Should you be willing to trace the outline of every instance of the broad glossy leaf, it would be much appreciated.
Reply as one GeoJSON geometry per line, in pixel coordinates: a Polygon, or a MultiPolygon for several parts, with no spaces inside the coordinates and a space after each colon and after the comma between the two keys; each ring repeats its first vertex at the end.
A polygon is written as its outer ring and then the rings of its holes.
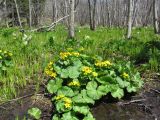
{"type": "Polygon", "coordinates": [[[60,73],[61,78],[68,78],[69,77],[69,73],[67,69],[62,69],[61,74],[60,73]]]}
{"type": "Polygon", "coordinates": [[[40,109],[38,108],[32,108],[28,110],[28,114],[35,118],[35,119],[39,120],[41,116],[42,113],[40,109]]]}
{"type": "Polygon", "coordinates": [[[78,120],[78,119],[73,113],[69,112],[65,113],[62,115],[62,116],[61,120],[78,120]]]}
{"type": "Polygon", "coordinates": [[[117,88],[111,91],[111,95],[115,98],[118,98],[119,99],[123,97],[124,96],[124,92],[123,89],[122,89],[118,87],[117,88]]]}
{"type": "Polygon", "coordinates": [[[80,73],[81,72],[79,72],[77,67],[70,67],[66,70],[68,70],[69,76],[68,74],[69,77],[74,79],[79,77],[80,73]]]}
{"type": "Polygon", "coordinates": [[[74,95],[74,93],[72,89],[66,86],[62,87],[57,91],[58,96],[59,95],[63,95],[62,94],[68,97],[73,97],[74,95]]]}
{"type": "Polygon", "coordinates": [[[80,106],[73,106],[73,110],[76,112],[80,113],[84,115],[87,115],[89,112],[89,107],[87,106],[82,105],[80,106]]]}
{"type": "Polygon", "coordinates": [[[61,79],[56,79],[54,80],[50,80],[47,85],[47,90],[50,91],[48,92],[52,94],[57,92],[58,89],[62,87],[62,84],[63,80],[61,79]]]}

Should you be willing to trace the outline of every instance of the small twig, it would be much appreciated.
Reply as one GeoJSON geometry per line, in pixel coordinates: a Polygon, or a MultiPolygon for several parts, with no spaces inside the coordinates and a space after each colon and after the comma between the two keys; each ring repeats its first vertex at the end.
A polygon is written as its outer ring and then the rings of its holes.
{"type": "MultiPolygon", "coordinates": [[[[9,100],[6,102],[0,105],[0,107],[5,104],[17,101],[31,96],[35,95],[35,93],[33,93],[20,97],[13,99],[9,100]]],[[[40,91],[39,93],[38,91],[38,94],[43,92],[44,91],[40,91]]]]}
{"type": "Polygon", "coordinates": [[[155,92],[160,94],[160,91],[152,88],[149,89],[155,92]]]}
{"type": "Polygon", "coordinates": [[[128,102],[123,103],[121,102],[118,104],[123,105],[127,105],[133,103],[141,102],[147,100],[145,99],[138,99],[136,100],[132,100],[128,102]]]}
{"type": "Polygon", "coordinates": [[[0,108],[5,109],[3,110],[8,110],[4,107],[0,106],[0,108]]]}

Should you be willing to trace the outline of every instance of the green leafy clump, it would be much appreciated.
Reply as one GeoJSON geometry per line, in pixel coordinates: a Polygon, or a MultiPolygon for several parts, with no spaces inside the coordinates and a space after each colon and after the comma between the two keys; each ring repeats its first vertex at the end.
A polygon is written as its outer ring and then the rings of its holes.
{"type": "Polygon", "coordinates": [[[7,51],[0,50],[0,74],[5,73],[6,73],[7,69],[7,68],[12,66],[12,53],[7,51]]]}
{"type": "Polygon", "coordinates": [[[32,108],[28,110],[28,114],[37,120],[41,119],[40,118],[42,113],[40,109],[38,108],[32,108]]]}
{"type": "Polygon", "coordinates": [[[112,97],[120,99],[124,96],[124,90],[126,89],[128,93],[135,92],[140,88],[141,88],[143,83],[141,79],[140,74],[133,69],[129,63],[124,65],[116,63],[112,63],[111,61],[107,60],[103,61],[100,57],[92,57],[82,53],[70,49],[66,52],[61,52],[59,58],[56,62],[50,62],[46,68],[45,73],[50,77],[47,87],[48,90],[53,96],[52,100],[54,104],[56,110],[53,117],[53,120],[76,120],[80,119],[87,120],[94,120],[94,118],[90,111],[90,105],[94,105],[96,101],[111,92],[112,97]]]}

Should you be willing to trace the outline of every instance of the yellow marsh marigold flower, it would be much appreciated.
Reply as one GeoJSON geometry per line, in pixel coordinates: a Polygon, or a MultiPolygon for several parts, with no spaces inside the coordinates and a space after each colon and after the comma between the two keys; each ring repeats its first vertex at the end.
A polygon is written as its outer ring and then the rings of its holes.
{"type": "Polygon", "coordinates": [[[66,103],[64,104],[65,108],[69,109],[70,107],[71,109],[71,104],[70,103],[66,103]]]}
{"type": "Polygon", "coordinates": [[[70,56],[76,56],[77,57],[81,54],[77,52],[61,52],[60,54],[60,58],[64,60],[65,59],[70,56]]]}
{"type": "Polygon", "coordinates": [[[83,71],[85,75],[92,73],[92,69],[93,68],[89,67],[86,66],[82,68],[82,72],[83,71]]]}
{"type": "Polygon", "coordinates": [[[99,61],[95,63],[95,66],[100,67],[107,67],[112,65],[110,61],[101,61],[103,62],[99,61]]]}
{"type": "Polygon", "coordinates": [[[104,61],[104,65],[107,66],[111,66],[112,65],[110,61],[104,61]]]}
{"type": "Polygon", "coordinates": [[[124,72],[122,75],[122,77],[126,79],[130,77],[129,76],[128,74],[124,72]]]}
{"type": "Polygon", "coordinates": [[[72,102],[70,98],[64,97],[63,100],[65,103],[70,103],[71,105],[72,102]]]}
{"type": "Polygon", "coordinates": [[[64,59],[71,55],[71,53],[69,52],[61,52],[60,54],[60,58],[63,59],[64,59]]]}
{"type": "Polygon", "coordinates": [[[64,95],[59,95],[54,98],[57,100],[59,100],[65,97],[64,95]]]}
{"type": "Polygon", "coordinates": [[[99,76],[98,75],[98,73],[96,72],[92,72],[92,75],[95,77],[99,76]]]}
{"type": "Polygon", "coordinates": [[[70,98],[64,97],[63,100],[65,102],[64,106],[65,104],[65,108],[71,108],[71,106],[72,102],[70,98]]]}
{"type": "Polygon", "coordinates": [[[80,54],[81,53],[75,52],[70,53],[74,56],[78,57],[80,54]]]}
{"type": "Polygon", "coordinates": [[[51,77],[55,78],[57,75],[56,73],[51,70],[50,70],[46,68],[45,71],[46,74],[51,77]]]}
{"type": "Polygon", "coordinates": [[[78,86],[79,88],[80,84],[78,81],[73,81],[69,83],[68,86],[78,86]]]}
{"type": "Polygon", "coordinates": [[[53,78],[55,78],[57,76],[56,72],[53,72],[53,65],[52,67],[53,63],[54,62],[50,62],[45,69],[45,73],[49,76],[53,78]]]}

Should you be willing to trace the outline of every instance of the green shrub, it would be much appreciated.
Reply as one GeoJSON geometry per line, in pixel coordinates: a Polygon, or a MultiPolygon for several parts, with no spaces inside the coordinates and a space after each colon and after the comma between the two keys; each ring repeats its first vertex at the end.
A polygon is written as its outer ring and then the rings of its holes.
{"type": "Polygon", "coordinates": [[[44,72],[49,76],[49,80],[47,85],[47,89],[53,96],[52,100],[54,104],[55,108],[55,112],[52,120],[76,120],[80,119],[87,120],[94,120],[94,118],[90,111],[90,105],[94,105],[97,100],[110,93],[111,93],[112,97],[120,99],[124,96],[124,90],[130,93],[135,92],[142,87],[142,81],[139,73],[134,70],[128,62],[126,65],[117,64],[107,60],[103,61],[100,57],[92,57],[82,53],[70,49],[66,52],[61,52],[58,60],[49,63],[44,72]]]}
{"type": "Polygon", "coordinates": [[[5,73],[7,72],[7,68],[11,66],[12,66],[12,53],[7,51],[0,50],[0,74],[5,73]]]}

